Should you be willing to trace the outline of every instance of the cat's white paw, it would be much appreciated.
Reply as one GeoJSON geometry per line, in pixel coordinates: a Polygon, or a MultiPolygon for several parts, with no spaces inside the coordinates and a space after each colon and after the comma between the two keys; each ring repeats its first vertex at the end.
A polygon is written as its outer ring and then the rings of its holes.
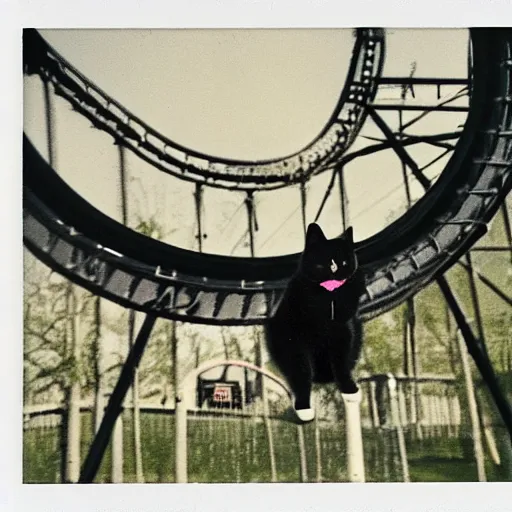
{"type": "Polygon", "coordinates": [[[315,412],[313,408],[310,408],[306,409],[295,409],[295,411],[299,419],[303,422],[309,422],[313,420],[315,416],[315,412]]]}
{"type": "Polygon", "coordinates": [[[359,386],[357,390],[355,393],[341,393],[343,401],[346,402],[353,402],[360,403],[362,399],[362,394],[361,389],[359,386]]]}

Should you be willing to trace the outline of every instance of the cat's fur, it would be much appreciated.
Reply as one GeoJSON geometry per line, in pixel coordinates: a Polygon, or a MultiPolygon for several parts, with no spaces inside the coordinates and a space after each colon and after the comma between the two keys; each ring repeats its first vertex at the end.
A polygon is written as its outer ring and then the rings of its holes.
{"type": "Polygon", "coordinates": [[[266,330],[267,346],[272,359],[276,363],[288,382],[295,397],[295,410],[308,409],[310,405],[310,395],[313,382],[322,383],[335,382],[342,393],[355,393],[358,389],[351,374],[359,356],[362,340],[362,327],[357,315],[359,300],[364,288],[364,276],[359,268],[354,248],[352,227],[348,229],[340,238],[327,240],[318,224],[311,224],[308,228],[305,247],[297,272],[292,278],[274,316],[267,321],[266,330]],[[344,284],[332,291],[323,288],[320,283],[334,279],[339,280],[346,279],[344,284]]]}

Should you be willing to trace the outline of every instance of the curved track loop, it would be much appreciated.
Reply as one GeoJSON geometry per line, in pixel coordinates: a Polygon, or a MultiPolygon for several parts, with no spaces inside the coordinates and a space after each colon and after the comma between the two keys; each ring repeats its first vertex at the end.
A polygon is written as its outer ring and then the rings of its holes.
{"type": "Polygon", "coordinates": [[[322,171],[347,150],[355,139],[367,116],[366,105],[374,99],[381,74],[384,60],[384,32],[379,29],[358,29],[346,81],[332,115],[318,136],[303,149],[287,157],[262,161],[246,161],[218,158],[186,148],[160,134],[134,115],[85,77],[51,47],[35,29],[24,31],[24,71],[26,75],[38,74],[44,82],[52,83],[56,94],[66,99],[74,109],[89,119],[94,127],[109,133],[117,144],[122,145],[159,170],[185,180],[208,184],[213,187],[250,190],[259,189],[273,189],[304,181],[314,174],[322,171]]]}
{"type": "MultiPolygon", "coordinates": [[[[299,255],[254,259],[200,254],[166,245],[138,234],[107,217],[86,202],[55,173],[25,137],[24,144],[24,243],[42,261],[71,280],[95,293],[132,308],[188,322],[233,325],[262,323],[274,310],[288,279],[294,271],[299,255]]],[[[367,286],[361,304],[361,315],[367,319],[387,311],[418,291],[436,276],[451,266],[487,229],[486,225],[512,187],[512,74],[511,31],[498,29],[477,29],[471,31],[474,55],[473,86],[469,115],[457,147],[442,175],[428,193],[403,216],[378,234],[358,245],[360,260],[366,274],[367,286]]]]}

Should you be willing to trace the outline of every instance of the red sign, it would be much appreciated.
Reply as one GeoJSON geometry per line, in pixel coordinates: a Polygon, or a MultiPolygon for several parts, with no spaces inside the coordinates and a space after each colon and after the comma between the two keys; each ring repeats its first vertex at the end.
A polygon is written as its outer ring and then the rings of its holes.
{"type": "Polygon", "coordinates": [[[218,402],[231,402],[232,398],[231,389],[231,387],[227,386],[220,386],[216,385],[214,389],[213,397],[213,401],[218,402]]]}

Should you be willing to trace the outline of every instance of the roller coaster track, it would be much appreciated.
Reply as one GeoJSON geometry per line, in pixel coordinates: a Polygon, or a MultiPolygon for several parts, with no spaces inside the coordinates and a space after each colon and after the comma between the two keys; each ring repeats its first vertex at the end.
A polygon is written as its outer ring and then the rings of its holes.
{"type": "Polygon", "coordinates": [[[72,108],[90,120],[93,126],[110,134],[116,143],[128,149],[159,170],[184,180],[207,184],[212,187],[250,190],[255,189],[272,189],[304,181],[327,166],[347,150],[355,139],[366,119],[367,113],[365,106],[374,100],[384,61],[384,40],[383,31],[379,29],[358,29],[353,53],[345,83],[331,117],[318,135],[306,147],[292,155],[272,160],[245,161],[213,157],[185,147],[160,134],[109,96],[90,80],[84,76],[47,43],[36,30],[31,29],[24,32],[24,74],[29,75],[38,74],[44,82],[52,84],[56,94],[67,100],[72,108]]]}
{"type": "MultiPolygon", "coordinates": [[[[282,292],[298,261],[299,254],[269,258],[234,258],[193,252],[168,245],[134,232],[95,209],[62,180],[24,135],[24,244],[43,262],[72,281],[97,294],[136,310],[189,322],[230,325],[257,324],[273,313],[282,292]]],[[[366,291],[361,300],[361,315],[367,319],[389,310],[444,272],[487,231],[487,225],[512,187],[511,156],[512,132],[511,114],[512,98],[512,32],[505,29],[473,29],[471,33],[473,48],[473,72],[469,114],[454,152],[440,177],[408,212],[379,233],[357,245],[360,262],[366,274],[366,291]]],[[[371,113],[371,106],[362,106],[366,113],[371,113]]]]}

